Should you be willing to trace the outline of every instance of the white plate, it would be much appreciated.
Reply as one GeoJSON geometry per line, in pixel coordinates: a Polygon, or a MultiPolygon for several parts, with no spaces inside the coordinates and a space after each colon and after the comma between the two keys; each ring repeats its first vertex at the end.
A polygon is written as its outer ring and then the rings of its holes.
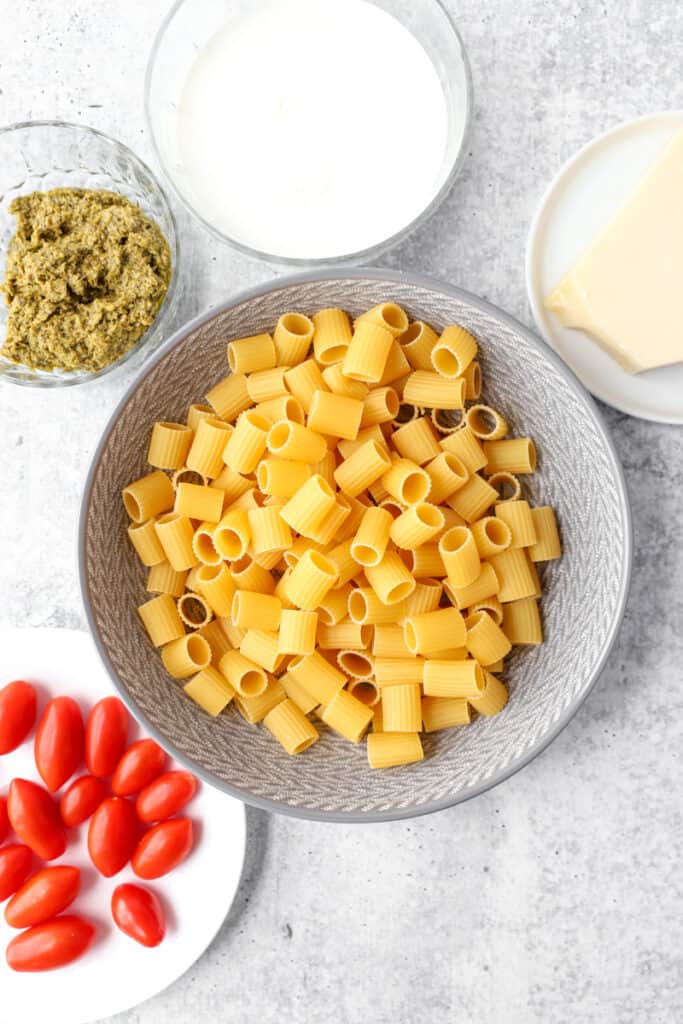
{"type": "MultiPolygon", "coordinates": [[[[99,927],[96,941],[81,959],[63,969],[42,973],[17,974],[7,967],[4,954],[8,941],[19,932],[8,927],[0,912],[0,1021],[5,1024],[79,1024],[122,1012],[161,991],[189,968],[209,945],[224,919],[238,887],[245,851],[245,814],[243,804],[204,784],[186,811],[196,824],[196,845],[189,858],[172,873],[148,884],[161,898],[167,914],[167,936],[157,948],[147,949],[121,933],[112,922],[109,906],[112,891],[119,883],[138,881],[129,866],[109,880],[99,876],[89,860],[86,847],[87,824],[70,832],[67,852],[56,863],[73,864],[82,868],[81,893],[66,913],[82,913],[99,927]]],[[[66,693],[78,699],[85,711],[97,700],[114,692],[88,634],[56,629],[0,630],[0,687],[15,678],[24,678],[38,685],[40,715],[48,697],[66,693]]],[[[5,792],[10,779],[16,775],[40,781],[33,761],[33,736],[15,752],[0,758],[0,792],[5,792]]],[[[143,735],[131,718],[131,738],[143,735]]]]}
{"type": "Polygon", "coordinates": [[[614,213],[669,140],[683,124],[683,110],[645,116],[624,124],[593,140],[566,163],[552,182],[542,199],[531,225],[527,246],[526,267],[527,290],[532,311],[540,333],[596,397],[619,410],[644,419],[669,423],[683,423],[683,363],[633,375],[627,373],[584,332],[564,327],[554,315],[543,307],[543,299],[571,266],[614,213]]]}

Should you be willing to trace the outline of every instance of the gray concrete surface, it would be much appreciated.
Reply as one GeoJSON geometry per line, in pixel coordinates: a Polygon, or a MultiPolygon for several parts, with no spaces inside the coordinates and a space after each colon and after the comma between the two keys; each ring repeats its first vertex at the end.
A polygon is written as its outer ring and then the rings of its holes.
{"type": "MultiPolygon", "coordinates": [[[[583,709],[549,750],[513,779],[477,800],[429,818],[368,828],[323,825],[249,812],[249,854],[239,895],[220,934],[200,961],[168,991],[118,1019],[116,1024],[252,1024],[329,1024],[461,1024],[675,1024],[683,1018],[683,902],[681,858],[683,675],[681,495],[683,460],[680,429],[643,423],[605,409],[623,461],[633,502],[636,559],[632,592],[624,629],[604,675],[583,709]]],[[[640,113],[683,106],[680,66],[683,6],[675,0],[606,0],[599,4],[570,0],[447,0],[472,58],[476,97],[471,152],[460,180],[438,216],[387,258],[385,265],[428,272],[485,296],[528,323],[522,259],[527,225],[544,186],[563,160],[598,132],[640,113]]],[[[126,377],[91,387],[50,393],[0,386],[0,624],[84,626],[76,579],[74,539],[82,480],[101,429],[126,382],[126,377]]],[[[0,1],[0,122],[54,116],[90,123],[120,138],[151,158],[141,112],[145,59],[167,0],[62,3],[57,0],[0,1]]],[[[224,249],[183,215],[184,272],[191,284],[181,319],[274,272],[224,249]]]]}

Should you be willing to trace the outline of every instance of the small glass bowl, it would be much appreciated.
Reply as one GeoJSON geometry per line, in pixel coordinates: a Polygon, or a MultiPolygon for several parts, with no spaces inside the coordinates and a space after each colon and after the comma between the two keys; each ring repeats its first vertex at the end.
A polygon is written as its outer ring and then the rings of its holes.
{"type": "MultiPolygon", "coordinates": [[[[148,167],[125,145],[92,128],[56,121],[34,121],[14,124],[0,129],[0,281],[4,278],[5,257],[9,243],[16,230],[16,220],[7,208],[17,195],[60,188],[83,188],[108,190],[121,194],[138,205],[149,218],[156,222],[168,242],[171,254],[172,271],[168,289],[153,324],[131,349],[113,363],[97,371],[42,371],[12,362],[0,354],[0,379],[27,386],[52,387],[76,385],[102,377],[128,363],[139,363],[163,341],[176,310],[179,297],[178,282],[178,240],[175,219],[164,191],[148,167]]],[[[0,296],[0,346],[6,332],[7,308],[0,296]]]]}
{"type": "Polygon", "coordinates": [[[215,237],[247,255],[282,266],[315,268],[343,264],[366,264],[401,241],[430,217],[448,194],[464,160],[472,110],[472,86],[470,68],[465,49],[455,25],[439,0],[369,0],[398,20],[416,37],[432,60],[444,91],[448,112],[448,136],[438,190],[419,215],[390,237],[380,239],[370,247],[346,254],[314,258],[295,258],[259,250],[225,233],[205,218],[195,204],[181,155],[176,128],[176,117],[187,75],[198,54],[215,34],[233,17],[253,10],[255,0],[176,0],[158,31],[148,62],[145,85],[145,114],[157,160],[179,200],[215,237]]]}

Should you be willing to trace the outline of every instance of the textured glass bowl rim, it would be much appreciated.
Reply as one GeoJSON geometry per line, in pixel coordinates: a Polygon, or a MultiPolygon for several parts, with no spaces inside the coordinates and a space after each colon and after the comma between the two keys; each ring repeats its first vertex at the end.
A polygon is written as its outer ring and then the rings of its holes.
{"type": "Polygon", "coordinates": [[[373,823],[416,817],[446,809],[480,795],[513,776],[545,750],[569,723],[594,687],[616,642],[628,599],[632,571],[633,543],[631,512],[624,474],[613,440],[595,403],[578,379],[557,354],[527,327],[492,304],[465,290],[425,275],[378,268],[348,268],[339,265],[335,270],[316,270],[281,278],[244,290],[191,320],[176,331],[144,366],[128,388],[110,417],[94,453],[83,491],[78,531],[78,555],[81,595],[89,630],[106,670],[124,702],[134,716],[170,755],[209,784],[242,801],[266,811],[303,819],[348,823],[373,823]],[[620,512],[624,529],[624,555],[616,610],[600,654],[582,692],[565,711],[549,732],[541,737],[523,756],[478,784],[461,792],[417,806],[370,813],[313,810],[254,795],[247,790],[228,784],[196,764],[166,738],[139,708],[120,681],[97,629],[88,589],[85,550],[86,526],[93,486],[105,446],[127,403],[158,363],[190,333],[231,309],[269,293],[308,282],[346,280],[369,280],[412,285],[451,296],[493,317],[538,348],[564,379],[595,423],[612,463],[621,499],[620,512]]]}
{"type": "Polygon", "coordinates": [[[130,147],[109,135],[90,126],[67,121],[46,119],[16,122],[0,127],[0,138],[19,130],[39,128],[74,129],[88,135],[97,137],[113,150],[120,152],[148,176],[166,208],[173,227],[175,243],[175,257],[172,261],[171,276],[165,296],[152,324],[131,349],[114,362],[95,372],[78,371],[78,378],[37,376],[33,379],[18,379],[0,371],[0,381],[20,386],[39,388],[70,387],[87,384],[121,368],[153,340],[154,335],[162,331],[176,295],[179,281],[178,265],[180,257],[180,247],[177,221],[168,197],[157,176],[151,169],[130,147]]]}
{"type": "Polygon", "coordinates": [[[473,101],[473,86],[471,68],[462,38],[452,18],[440,0],[420,0],[421,3],[430,4],[442,13],[459,50],[465,78],[465,106],[462,138],[447,175],[440,189],[418,215],[392,235],[364,249],[341,255],[313,258],[285,256],[254,248],[219,230],[193,206],[178,185],[158,146],[151,109],[151,85],[158,54],[167,29],[179,9],[195,0],[176,0],[164,18],[155,37],[146,69],[144,87],[144,107],[145,119],[155,157],[173,193],[186,209],[217,239],[228,244],[246,256],[280,266],[292,268],[328,268],[348,264],[360,264],[376,258],[400,243],[428,220],[446,198],[459,174],[465,159],[471,128],[473,101]]]}

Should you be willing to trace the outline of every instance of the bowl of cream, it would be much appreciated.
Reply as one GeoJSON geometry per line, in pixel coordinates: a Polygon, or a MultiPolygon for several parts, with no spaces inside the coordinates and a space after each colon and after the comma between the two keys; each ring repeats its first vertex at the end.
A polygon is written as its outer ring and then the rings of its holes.
{"type": "Polygon", "coordinates": [[[464,155],[471,105],[471,82],[467,58],[457,30],[438,0],[177,0],[157,34],[147,70],[145,100],[148,125],[159,162],[181,201],[218,237],[250,255],[283,264],[317,265],[329,262],[364,262],[398,242],[433,213],[454,182],[464,155]]]}

